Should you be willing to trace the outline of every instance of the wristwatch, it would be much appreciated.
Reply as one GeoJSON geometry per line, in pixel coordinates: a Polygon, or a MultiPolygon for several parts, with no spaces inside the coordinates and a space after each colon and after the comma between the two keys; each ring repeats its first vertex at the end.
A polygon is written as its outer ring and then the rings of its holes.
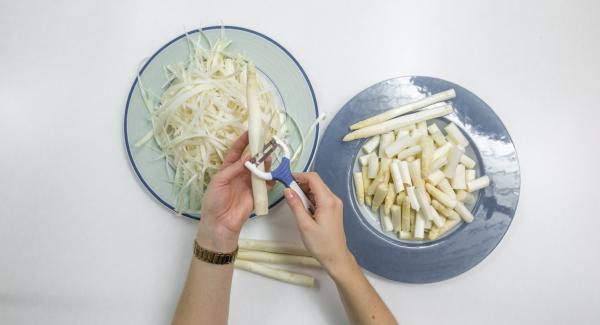
{"type": "Polygon", "coordinates": [[[194,240],[194,248],[193,252],[195,257],[202,261],[213,264],[222,265],[229,264],[234,262],[238,252],[238,247],[233,252],[227,253],[216,252],[206,249],[202,247],[194,240]]]}

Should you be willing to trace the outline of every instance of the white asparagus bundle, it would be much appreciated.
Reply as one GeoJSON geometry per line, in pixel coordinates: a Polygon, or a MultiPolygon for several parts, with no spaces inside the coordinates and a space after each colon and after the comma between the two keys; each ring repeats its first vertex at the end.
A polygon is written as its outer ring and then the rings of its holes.
{"type": "Polygon", "coordinates": [[[344,140],[374,136],[363,144],[362,151],[369,152],[358,158],[361,170],[352,174],[357,194],[357,201],[361,202],[359,191],[362,182],[364,201],[379,217],[381,228],[384,232],[393,231],[398,238],[406,240],[436,239],[463,221],[469,223],[475,218],[465,205],[475,203],[475,196],[467,191],[476,191],[488,185],[490,180],[487,176],[476,178],[475,166],[476,162],[465,154],[465,147],[470,143],[454,123],[443,128],[449,135],[444,134],[436,124],[432,123],[428,125],[424,116],[438,116],[442,110],[451,111],[451,107],[443,102],[422,111],[358,129],[346,136],[344,140]]]}
{"type": "MultiPolygon", "coordinates": [[[[256,75],[255,67],[253,63],[248,63],[247,68],[247,87],[246,91],[248,115],[248,127],[249,149],[252,156],[256,155],[262,152],[264,144],[264,131],[262,125],[263,115],[259,104],[258,85],[256,75]]],[[[267,185],[265,181],[253,174],[252,173],[251,179],[252,191],[254,203],[254,213],[258,216],[268,214],[269,203],[268,200],[267,185]]],[[[264,163],[257,167],[264,172],[264,163]]]]}
{"type": "Polygon", "coordinates": [[[296,265],[321,268],[321,264],[316,259],[312,257],[295,255],[273,253],[261,251],[247,250],[238,250],[237,260],[238,259],[256,262],[261,262],[275,264],[281,264],[296,265]]]}
{"type": "Polygon", "coordinates": [[[275,241],[265,240],[243,239],[238,239],[238,245],[239,249],[244,250],[253,250],[277,253],[296,255],[307,256],[312,256],[305,248],[302,244],[296,244],[292,243],[275,241]]]}
{"type": "Polygon", "coordinates": [[[389,132],[408,125],[451,114],[453,111],[452,106],[446,105],[444,106],[430,109],[407,115],[402,116],[377,124],[358,129],[346,135],[343,139],[343,141],[351,141],[356,139],[369,137],[389,132]]]}
{"type": "Polygon", "coordinates": [[[310,287],[314,287],[315,283],[315,279],[313,277],[298,273],[283,270],[274,268],[255,262],[238,259],[234,262],[235,268],[241,269],[264,276],[270,278],[278,280],[284,282],[304,286],[310,287]]]}
{"type": "Polygon", "coordinates": [[[456,95],[454,89],[448,90],[402,106],[395,108],[389,110],[364,120],[358,122],[350,126],[351,131],[366,127],[381,123],[401,115],[441,102],[454,98],[456,95]]]}

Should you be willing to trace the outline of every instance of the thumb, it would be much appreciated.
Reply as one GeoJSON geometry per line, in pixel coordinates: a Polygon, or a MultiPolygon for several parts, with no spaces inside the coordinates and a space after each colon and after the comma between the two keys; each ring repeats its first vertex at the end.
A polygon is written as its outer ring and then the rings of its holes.
{"type": "Polygon", "coordinates": [[[293,213],[296,218],[297,223],[300,229],[301,230],[305,229],[315,223],[314,219],[312,217],[305,208],[300,199],[292,189],[286,188],[284,191],[284,195],[287,203],[291,209],[293,213]]]}

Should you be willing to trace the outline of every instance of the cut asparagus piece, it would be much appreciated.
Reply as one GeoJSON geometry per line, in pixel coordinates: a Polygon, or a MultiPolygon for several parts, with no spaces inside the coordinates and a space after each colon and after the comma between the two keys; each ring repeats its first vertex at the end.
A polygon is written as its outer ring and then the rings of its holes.
{"type": "Polygon", "coordinates": [[[449,123],[445,128],[446,131],[448,135],[448,138],[455,144],[464,148],[468,146],[469,144],[468,140],[466,138],[454,123],[449,123]]]}
{"type": "Polygon", "coordinates": [[[409,169],[410,177],[415,187],[423,187],[424,183],[421,174],[421,164],[419,159],[418,159],[409,163],[409,169]]]}
{"type": "Polygon", "coordinates": [[[404,186],[400,170],[400,162],[397,160],[393,160],[390,166],[390,170],[394,186],[396,193],[400,193],[404,190],[404,186]]]}
{"type": "Polygon", "coordinates": [[[453,177],[451,183],[451,185],[453,189],[466,189],[467,185],[466,184],[466,170],[464,165],[460,164],[459,164],[456,169],[455,175],[453,177]]]}
{"type": "Polygon", "coordinates": [[[438,170],[436,170],[436,171],[432,173],[427,177],[427,181],[431,184],[435,186],[436,185],[444,179],[445,179],[445,175],[442,171],[438,170]]]}
{"type": "Polygon", "coordinates": [[[362,150],[366,153],[368,154],[373,152],[379,145],[380,140],[380,136],[375,136],[370,139],[362,146],[362,150]]]}
{"type": "Polygon", "coordinates": [[[395,200],[396,195],[394,187],[392,183],[388,183],[388,188],[386,196],[384,202],[384,215],[389,216],[390,216],[390,210],[395,200]]]}
{"type": "Polygon", "coordinates": [[[415,193],[415,188],[412,186],[408,187],[407,188],[407,195],[409,199],[412,209],[416,210],[414,211],[419,211],[420,207],[420,206],[415,193]]]}
{"type": "Polygon", "coordinates": [[[474,204],[476,199],[474,195],[468,192],[463,190],[459,190],[456,194],[457,200],[458,200],[466,204],[474,204]]]}
{"type": "Polygon", "coordinates": [[[450,150],[448,154],[448,162],[444,168],[444,172],[446,176],[446,177],[451,178],[453,177],[456,171],[456,167],[458,166],[460,159],[460,158],[464,153],[464,148],[459,146],[453,146],[450,150]]]}
{"type": "Polygon", "coordinates": [[[384,157],[392,157],[390,156],[386,156],[385,149],[394,142],[395,137],[393,132],[389,132],[381,135],[381,139],[380,142],[378,155],[383,158],[384,157]]]}
{"type": "Polygon", "coordinates": [[[412,186],[412,183],[410,175],[409,167],[407,162],[405,161],[400,161],[400,170],[401,176],[403,183],[407,186],[412,186]]]}
{"type": "Polygon", "coordinates": [[[433,162],[433,158],[434,146],[433,140],[428,136],[423,136],[420,141],[420,145],[422,149],[421,158],[421,174],[426,176],[430,173],[433,162]]]}
{"type": "Polygon", "coordinates": [[[458,201],[456,205],[455,210],[459,215],[466,223],[471,223],[474,219],[474,217],[469,210],[464,206],[462,202],[458,201]]]}
{"type": "Polygon", "coordinates": [[[487,187],[490,183],[490,178],[486,175],[485,175],[469,182],[467,185],[467,191],[469,192],[473,192],[480,189],[487,187]]]}
{"type": "Polygon", "coordinates": [[[451,209],[455,208],[457,201],[457,200],[452,198],[434,186],[428,183],[425,185],[428,193],[441,203],[447,207],[451,209]]]}
{"type": "Polygon", "coordinates": [[[368,168],[368,177],[372,179],[374,179],[376,177],[379,170],[379,160],[377,156],[373,154],[369,157],[368,168]]]}
{"type": "Polygon", "coordinates": [[[371,207],[373,211],[377,211],[383,202],[386,196],[387,192],[387,184],[383,183],[378,185],[374,193],[374,195],[371,207]]]}
{"type": "Polygon", "coordinates": [[[396,232],[402,231],[401,230],[402,217],[401,212],[401,207],[397,205],[392,205],[391,208],[391,213],[393,229],[396,232]]]}
{"type": "Polygon", "coordinates": [[[364,191],[363,176],[361,172],[354,172],[353,175],[353,179],[355,187],[356,197],[359,204],[363,205],[364,203],[364,191]]]}

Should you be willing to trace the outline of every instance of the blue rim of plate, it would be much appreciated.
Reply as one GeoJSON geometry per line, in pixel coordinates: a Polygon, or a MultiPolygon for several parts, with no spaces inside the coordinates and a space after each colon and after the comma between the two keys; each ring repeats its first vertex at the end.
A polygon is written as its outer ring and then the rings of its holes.
{"type": "Polygon", "coordinates": [[[344,225],[348,246],[361,266],[370,272],[391,280],[409,283],[432,283],[452,278],[469,270],[486,258],[501,241],[514,218],[519,199],[521,178],[517,154],[512,139],[502,122],[490,106],[470,91],[456,84],[438,78],[414,76],[389,79],[375,84],[360,92],[347,102],[330,122],[319,145],[313,168],[344,203],[344,225]],[[413,101],[424,93],[433,94],[453,87],[458,95],[452,101],[455,111],[445,119],[456,123],[470,141],[475,156],[479,161],[478,172],[484,171],[492,180],[491,186],[481,191],[473,208],[475,219],[471,224],[462,224],[454,230],[438,239],[419,243],[397,240],[381,232],[368,221],[369,215],[364,215],[355,199],[352,178],[356,156],[364,140],[360,141],[342,142],[342,137],[348,132],[350,124],[390,108],[413,101]],[[335,161],[329,158],[333,151],[336,155],[335,161]]]}
{"type": "MultiPolygon", "coordinates": [[[[284,52],[296,65],[302,74],[309,88],[315,109],[315,116],[319,115],[317,100],[311,83],[305,71],[297,60],[289,51],[276,41],[269,37],[261,33],[243,27],[227,25],[221,26],[212,26],[201,28],[202,31],[212,30],[221,28],[228,29],[238,30],[254,34],[272,43],[284,52]]],[[[166,207],[174,212],[174,207],[159,196],[147,183],[142,176],[137,167],[132,156],[128,139],[127,124],[127,119],[129,108],[131,98],[137,84],[137,78],[135,78],[128,95],[125,109],[124,124],[124,140],[127,153],[130,162],[138,178],[151,195],[166,207]]],[[[184,33],[165,44],[150,57],[139,71],[140,76],[146,68],[153,60],[156,56],[173,43],[188,35],[199,32],[199,28],[194,30],[184,33]]],[[[315,136],[309,157],[302,171],[307,171],[313,161],[316,150],[319,137],[319,126],[317,123],[315,131],[315,136]]],[[[283,195],[268,207],[272,208],[283,200],[283,195]]],[[[198,220],[201,218],[185,213],[181,214],[187,217],[198,220]]],[[[249,217],[255,217],[254,213],[249,217]]]]}

